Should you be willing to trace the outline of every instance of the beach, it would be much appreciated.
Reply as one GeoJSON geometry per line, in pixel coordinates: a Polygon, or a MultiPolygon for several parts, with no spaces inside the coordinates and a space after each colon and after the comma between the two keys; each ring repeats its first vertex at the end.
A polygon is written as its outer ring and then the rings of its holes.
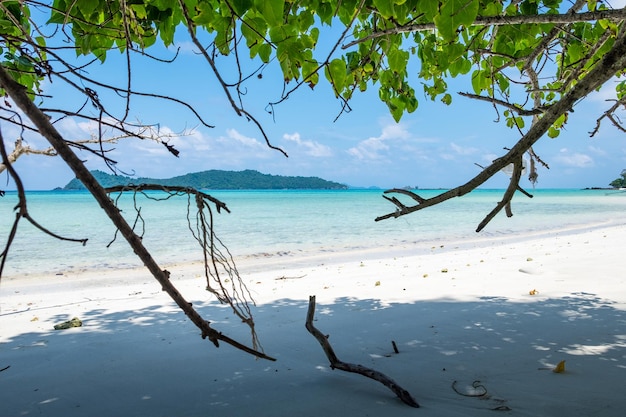
{"type": "MultiPolygon", "coordinates": [[[[302,257],[295,255],[238,259],[241,276],[257,304],[252,309],[263,350],[277,361],[257,359],[223,343],[216,349],[172,302],[146,270],[140,268],[75,271],[61,274],[6,278],[0,283],[0,415],[5,416],[39,415],[46,416],[290,416],[294,415],[393,416],[621,416],[626,406],[626,289],[622,264],[626,226],[617,222],[605,226],[454,242],[440,240],[429,246],[359,250],[302,257]],[[311,294],[316,296],[315,326],[326,335],[340,360],[369,367],[387,375],[408,391],[420,404],[419,410],[405,405],[384,385],[359,375],[331,369],[321,346],[304,327],[311,294]],[[52,327],[77,316],[83,326],[57,331],[52,327]]],[[[239,341],[250,343],[249,329],[224,306],[220,306],[204,289],[205,282],[196,264],[167,265],[173,283],[215,329],[239,341]]]]}

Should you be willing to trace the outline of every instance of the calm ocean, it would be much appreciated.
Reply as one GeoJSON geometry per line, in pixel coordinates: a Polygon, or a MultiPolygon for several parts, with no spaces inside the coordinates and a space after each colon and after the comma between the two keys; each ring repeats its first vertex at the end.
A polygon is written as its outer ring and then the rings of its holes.
{"type": "MultiPolygon", "coordinates": [[[[526,234],[562,233],[567,229],[577,229],[626,223],[626,193],[602,190],[535,190],[532,200],[518,193],[513,200],[513,218],[507,218],[502,212],[479,234],[475,233],[476,226],[501,198],[503,190],[478,190],[464,197],[396,219],[374,222],[374,218],[392,211],[395,207],[381,197],[382,190],[300,191],[216,191],[210,193],[225,202],[232,213],[214,213],[217,235],[236,258],[285,256],[294,257],[354,250],[399,248],[410,251],[425,250],[435,244],[463,243],[498,236],[512,239],[526,234]]],[[[51,274],[88,269],[115,268],[141,266],[123,239],[119,238],[107,248],[115,235],[114,229],[88,192],[49,191],[28,193],[29,212],[38,222],[57,234],[74,238],[89,238],[87,245],[55,240],[22,221],[10,252],[4,276],[51,274]]],[[[144,242],[160,265],[201,260],[197,242],[191,238],[186,218],[187,202],[185,196],[158,202],[139,196],[137,201],[145,222],[144,242]]],[[[17,195],[8,191],[0,200],[0,241],[3,247],[13,220],[17,195]]],[[[130,223],[134,221],[132,197],[124,196],[120,205],[130,223]]],[[[426,195],[433,195],[442,191],[420,191],[426,195]]]]}

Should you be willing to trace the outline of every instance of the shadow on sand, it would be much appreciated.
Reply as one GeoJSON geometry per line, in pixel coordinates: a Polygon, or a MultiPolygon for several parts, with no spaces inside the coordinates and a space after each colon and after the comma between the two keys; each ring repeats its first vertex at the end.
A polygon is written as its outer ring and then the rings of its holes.
{"type": "MultiPolygon", "coordinates": [[[[257,360],[224,344],[219,350],[200,338],[194,326],[174,306],[149,305],[118,312],[87,306],[81,316],[83,327],[60,331],[26,332],[0,343],[0,368],[11,366],[0,374],[0,415],[5,416],[259,416],[380,415],[467,416],[503,414],[521,416],[618,416],[626,409],[626,312],[614,307],[611,302],[583,292],[558,299],[529,298],[525,303],[495,297],[469,302],[444,299],[406,304],[382,304],[379,300],[340,298],[331,304],[317,303],[316,326],[329,337],[340,360],[366,365],[385,373],[409,390],[423,407],[416,410],[404,405],[385,387],[361,376],[330,370],[321,348],[304,327],[308,300],[279,300],[255,308],[258,332],[266,352],[277,358],[277,362],[257,360]],[[452,389],[453,382],[460,392],[472,393],[468,387],[477,380],[488,392],[483,397],[465,397],[452,389]],[[549,370],[562,360],[566,360],[566,372],[558,375],[549,370]],[[392,340],[398,345],[399,353],[393,353],[392,340]]],[[[198,307],[218,329],[239,340],[249,340],[246,328],[235,321],[225,308],[209,303],[198,307]]],[[[47,317],[45,322],[56,323],[69,319],[65,314],[47,317]]],[[[13,313],[14,317],[29,321],[33,313],[13,313]]]]}

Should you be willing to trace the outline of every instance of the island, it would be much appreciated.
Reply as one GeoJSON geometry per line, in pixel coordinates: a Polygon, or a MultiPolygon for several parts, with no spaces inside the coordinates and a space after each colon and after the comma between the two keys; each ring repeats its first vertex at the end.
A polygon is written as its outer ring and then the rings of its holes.
{"type": "MultiPolygon", "coordinates": [[[[349,186],[315,177],[287,176],[264,174],[254,170],[233,171],[213,170],[192,173],[165,179],[143,178],[134,178],[126,176],[109,174],[99,170],[93,170],[92,174],[104,188],[123,185],[156,184],[166,186],[176,186],[191,187],[197,189],[226,190],[293,189],[312,189],[335,190],[347,189],[349,186]]],[[[81,181],[75,178],[60,190],[84,190],[85,188],[81,181]]]]}

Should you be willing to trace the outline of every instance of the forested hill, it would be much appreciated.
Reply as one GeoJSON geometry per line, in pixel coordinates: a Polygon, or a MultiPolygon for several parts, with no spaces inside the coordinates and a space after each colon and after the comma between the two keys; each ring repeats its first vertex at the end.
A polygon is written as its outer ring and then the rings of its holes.
{"type": "MultiPolygon", "coordinates": [[[[133,184],[137,185],[147,183],[171,186],[185,186],[200,189],[224,189],[228,190],[245,189],[348,189],[345,185],[315,177],[303,177],[283,176],[263,174],[255,170],[233,171],[212,170],[187,174],[166,179],[140,178],[132,178],[125,176],[113,175],[100,171],[90,171],[103,187],[133,184]]],[[[80,190],[85,189],[84,185],[77,179],[72,179],[62,190],[80,190]]]]}

